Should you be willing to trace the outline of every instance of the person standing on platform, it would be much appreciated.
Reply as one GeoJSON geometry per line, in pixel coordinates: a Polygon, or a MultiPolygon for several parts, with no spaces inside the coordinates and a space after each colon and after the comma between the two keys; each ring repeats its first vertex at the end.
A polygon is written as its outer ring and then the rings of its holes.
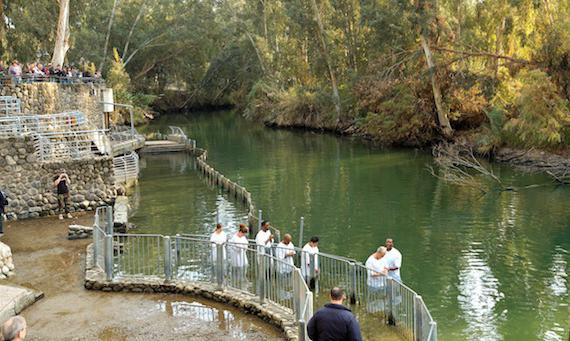
{"type": "Polygon", "coordinates": [[[249,243],[247,239],[248,227],[240,223],[238,232],[234,235],[230,241],[230,261],[232,278],[231,279],[234,285],[238,288],[242,289],[245,284],[245,278],[248,265],[247,251],[249,243]]]}
{"type": "Polygon", "coordinates": [[[280,295],[282,299],[289,299],[293,296],[291,293],[293,289],[292,287],[291,274],[295,268],[294,263],[294,257],[296,253],[292,242],[292,238],[290,234],[285,234],[282,241],[276,246],[276,258],[279,260],[276,265],[278,275],[280,295]]]}
{"type": "Polygon", "coordinates": [[[387,250],[386,255],[386,262],[388,269],[388,276],[398,281],[398,282],[402,282],[400,274],[400,271],[402,263],[402,256],[400,252],[394,246],[393,238],[388,238],[385,245],[387,250]]]}
{"type": "MultiPolygon", "coordinates": [[[[226,243],[227,241],[227,236],[225,232],[223,230],[222,224],[218,223],[216,226],[215,230],[211,235],[210,240],[212,248],[212,259],[214,263],[216,262],[217,258],[217,245],[222,245],[226,243]]],[[[226,257],[225,253],[225,250],[224,249],[223,256],[224,261],[226,257]]]]}
{"type": "Polygon", "coordinates": [[[317,275],[319,271],[318,258],[319,249],[318,247],[319,239],[317,236],[313,236],[307,244],[303,247],[301,255],[301,271],[304,278],[306,282],[311,290],[315,289],[315,280],[317,275]],[[312,262],[313,266],[311,269],[311,263],[312,262]]]}
{"type": "Polygon", "coordinates": [[[255,239],[257,247],[258,253],[263,254],[269,253],[268,250],[271,246],[274,238],[270,230],[270,223],[267,221],[263,221],[261,225],[261,229],[257,234],[255,239]]]}

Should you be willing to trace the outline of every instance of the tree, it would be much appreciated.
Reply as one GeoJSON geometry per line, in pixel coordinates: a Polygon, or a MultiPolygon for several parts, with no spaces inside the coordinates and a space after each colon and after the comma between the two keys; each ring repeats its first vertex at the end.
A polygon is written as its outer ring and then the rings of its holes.
{"type": "Polygon", "coordinates": [[[52,64],[55,66],[60,65],[64,65],[65,56],[70,46],[69,45],[70,32],[69,23],[70,0],[58,0],[59,4],[59,12],[55,45],[52,60],[52,64]]]}

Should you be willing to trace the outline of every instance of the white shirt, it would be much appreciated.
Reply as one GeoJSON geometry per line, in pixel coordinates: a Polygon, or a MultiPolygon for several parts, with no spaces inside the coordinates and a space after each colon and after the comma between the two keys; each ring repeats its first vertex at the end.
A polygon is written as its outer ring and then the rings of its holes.
{"type": "Polygon", "coordinates": [[[265,253],[265,248],[271,247],[272,242],[268,239],[270,238],[271,234],[270,230],[265,231],[261,230],[257,233],[255,240],[258,247],[258,252],[263,253],[265,253]]]}
{"type": "Polygon", "coordinates": [[[302,259],[301,263],[304,265],[301,268],[302,275],[307,276],[311,274],[310,263],[311,257],[315,257],[313,259],[314,269],[317,270],[318,268],[318,253],[319,251],[318,246],[312,247],[308,242],[302,249],[301,257],[302,259]]]}
{"type": "Polygon", "coordinates": [[[287,245],[280,241],[276,249],[276,257],[280,260],[277,264],[277,268],[279,272],[283,274],[292,272],[294,268],[294,260],[292,256],[288,256],[287,254],[293,252],[291,253],[295,254],[294,246],[292,242],[287,245]]]}
{"type": "Polygon", "coordinates": [[[383,257],[386,258],[386,263],[388,268],[398,268],[398,270],[388,272],[388,275],[398,280],[401,280],[400,274],[400,270],[402,262],[402,256],[400,252],[395,248],[390,249],[392,250],[386,252],[386,255],[383,257]]]}
{"type": "Polygon", "coordinates": [[[386,256],[380,259],[376,259],[373,253],[367,260],[365,264],[368,274],[368,278],[367,282],[368,286],[375,288],[379,288],[384,286],[385,280],[385,276],[373,276],[373,272],[378,273],[384,272],[387,265],[386,260],[386,256]]]}
{"type": "MultiPolygon", "coordinates": [[[[210,239],[212,250],[212,258],[214,262],[216,261],[217,257],[217,245],[223,244],[227,242],[227,236],[225,232],[221,231],[220,233],[216,233],[216,232],[212,233],[210,239]]],[[[223,257],[225,260],[225,251],[224,249],[223,257]]]]}
{"type": "Polygon", "coordinates": [[[230,241],[231,245],[229,247],[231,251],[230,254],[230,262],[232,266],[237,267],[244,267],[248,265],[248,261],[246,251],[248,247],[248,241],[246,236],[239,237],[237,232],[230,241]]]}

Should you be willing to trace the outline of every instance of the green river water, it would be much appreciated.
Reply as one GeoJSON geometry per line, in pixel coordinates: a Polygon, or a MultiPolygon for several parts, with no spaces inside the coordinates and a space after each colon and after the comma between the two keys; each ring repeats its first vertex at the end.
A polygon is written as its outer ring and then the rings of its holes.
{"type": "MultiPolygon", "coordinates": [[[[294,244],[298,245],[299,217],[305,216],[305,239],[315,234],[321,238],[320,250],[364,261],[387,237],[391,237],[403,255],[402,280],[422,296],[438,324],[439,340],[568,340],[570,327],[569,291],[570,255],[570,187],[550,185],[551,181],[543,176],[521,174],[505,166],[491,165],[506,184],[521,187],[533,184],[548,185],[506,192],[492,191],[484,195],[478,190],[447,184],[431,175],[426,167],[432,163],[429,153],[413,150],[377,149],[357,140],[310,132],[269,129],[245,120],[235,113],[225,112],[163,116],[141,130],[168,132],[167,125],[178,125],[202,147],[208,149],[209,163],[251,192],[255,203],[274,226],[293,235],[294,244]]],[[[136,210],[132,222],[139,226],[139,232],[178,233],[210,233],[219,211],[223,223],[231,230],[247,219],[245,208],[208,187],[195,170],[192,160],[186,153],[143,156],[141,177],[133,197],[136,210]]]]}

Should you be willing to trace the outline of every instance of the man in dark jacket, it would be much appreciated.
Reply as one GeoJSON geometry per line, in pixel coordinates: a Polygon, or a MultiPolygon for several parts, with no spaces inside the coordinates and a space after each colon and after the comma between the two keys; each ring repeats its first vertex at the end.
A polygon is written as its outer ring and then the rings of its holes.
{"type": "Polygon", "coordinates": [[[6,196],[1,190],[0,192],[0,236],[4,235],[3,234],[3,224],[4,220],[5,206],[9,205],[8,204],[8,201],[6,196]]]}
{"type": "Polygon", "coordinates": [[[325,305],[325,307],[316,312],[310,320],[307,326],[309,338],[314,341],[362,341],[362,338],[358,322],[350,310],[343,305],[343,301],[346,297],[342,289],[335,287],[330,291],[331,303],[325,305]]]}

